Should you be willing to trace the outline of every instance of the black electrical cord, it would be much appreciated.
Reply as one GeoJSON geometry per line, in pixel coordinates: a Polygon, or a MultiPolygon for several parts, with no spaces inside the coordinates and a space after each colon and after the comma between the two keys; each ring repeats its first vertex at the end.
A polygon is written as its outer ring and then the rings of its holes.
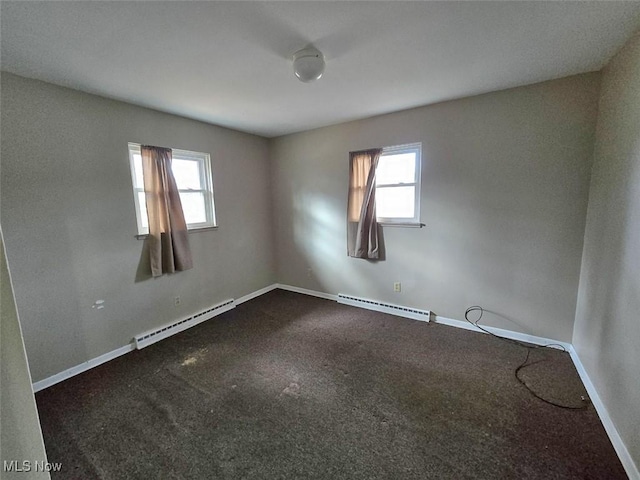
{"type": "Polygon", "coordinates": [[[531,351],[536,349],[549,348],[559,349],[566,353],[566,348],[562,345],[558,344],[532,345],[497,335],[479,325],[479,322],[484,312],[483,307],[475,305],[468,308],[465,312],[464,316],[466,321],[480,330],[498,339],[521,347],[527,349],[527,353],[525,359],[514,371],[514,376],[533,396],[546,403],[564,409],[577,410],[586,408],[588,405],[586,398],[582,395],[581,399],[582,403],[578,406],[574,405],[564,405],[545,398],[537,393],[519,376],[519,372],[525,368],[539,362],[528,363],[531,351]],[[475,321],[469,320],[469,313],[479,311],[479,317],[475,321]]]}

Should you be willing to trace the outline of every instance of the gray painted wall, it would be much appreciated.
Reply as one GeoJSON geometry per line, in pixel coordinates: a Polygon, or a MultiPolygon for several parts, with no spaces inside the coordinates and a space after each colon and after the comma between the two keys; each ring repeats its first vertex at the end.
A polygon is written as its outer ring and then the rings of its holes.
{"type": "Polygon", "coordinates": [[[487,314],[482,321],[489,325],[571,342],[579,276],[597,110],[600,74],[593,73],[429,106],[277,138],[271,141],[274,213],[279,282],[334,294],[343,293],[432,310],[445,317],[463,319],[465,308],[476,303],[500,315],[487,314]],[[423,145],[421,214],[425,229],[390,227],[383,228],[386,260],[377,263],[346,257],[346,207],[349,151],[421,141],[423,145]],[[393,293],[392,282],[402,281],[402,293],[393,293]]]}
{"type": "Polygon", "coordinates": [[[640,464],[640,350],[640,214],[640,35],[635,35],[604,70],[593,167],[573,342],[581,360],[638,468],[640,464]]]}
{"type": "Polygon", "coordinates": [[[1,277],[0,286],[0,398],[0,466],[2,478],[39,479],[47,479],[51,477],[47,471],[36,471],[35,462],[46,462],[47,460],[26,356],[21,329],[16,309],[9,271],[7,265],[4,244],[2,240],[2,231],[0,230],[1,277]],[[23,462],[28,460],[33,467],[33,472],[4,472],[4,462],[18,461],[21,469],[25,470],[23,462]]]}
{"type": "Polygon", "coordinates": [[[268,142],[263,138],[210,125],[4,73],[1,88],[2,113],[1,174],[2,225],[33,381],[38,381],[129,343],[135,334],[175,320],[231,297],[237,298],[275,282],[269,187],[268,142]],[[145,273],[145,242],[135,239],[136,225],[127,149],[130,141],[211,153],[216,206],[219,229],[190,234],[195,269],[151,280],[145,273]],[[90,308],[97,299],[105,299],[104,310],[90,308]],[[182,305],[174,307],[174,295],[181,295],[182,305]]]}
{"type": "MultiPolygon", "coordinates": [[[[605,70],[596,132],[600,74],[594,73],[468,98],[269,140],[2,73],[2,222],[33,379],[39,380],[124,345],[136,334],[231,297],[239,297],[276,281],[330,293],[345,293],[434,310],[439,315],[461,319],[466,307],[477,302],[493,313],[484,318],[486,324],[573,342],[636,463],[640,465],[640,427],[638,353],[640,294],[638,281],[640,241],[640,39],[636,36],[605,70]],[[146,274],[144,242],[135,239],[136,226],[127,155],[128,140],[207,152],[212,156],[219,230],[191,234],[195,263],[194,270],[152,280],[146,274]],[[423,229],[384,227],[385,260],[375,263],[346,257],[345,216],[349,150],[422,141],[423,145],[422,212],[423,229]],[[96,299],[106,300],[104,311],[90,308],[96,299]],[[392,292],[393,281],[402,281],[402,293],[392,292]],[[594,138],[596,143],[593,178],[590,174],[594,138]],[[174,307],[173,296],[182,296],[182,306],[174,307]]],[[[6,297],[3,269],[3,327],[6,297]]]]}

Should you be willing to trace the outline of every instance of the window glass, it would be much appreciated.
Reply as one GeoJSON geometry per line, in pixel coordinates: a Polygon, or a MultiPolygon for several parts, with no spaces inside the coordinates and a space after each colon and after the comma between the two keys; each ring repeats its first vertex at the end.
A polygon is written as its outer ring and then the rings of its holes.
{"type": "MultiPolygon", "coordinates": [[[[189,230],[217,226],[216,221],[210,158],[209,154],[206,153],[172,149],[172,170],[179,192],[186,223],[189,230]]],[[[140,145],[133,143],[129,143],[129,154],[137,222],[139,235],[148,234],[148,218],[146,208],[146,195],[144,191],[144,181],[140,145]]]]}
{"type": "Polygon", "coordinates": [[[186,224],[204,223],[207,221],[206,214],[205,198],[202,192],[180,192],[180,197],[186,224]]]}
{"type": "Polygon", "coordinates": [[[144,191],[138,191],[137,193],[138,199],[140,206],[140,210],[143,214],[140,219],[142,224],[144,228],[148,230],[148,218],[146,212],[147,212],[146,207],[146,195],[144,191]]]}
{"type": "Polygon", "coordinates": [[[415,205],[414,206],[415,190],[414,186],[404,186],[400,187],[382,187],[377,189],[376,194],[376,212],[378,217],[387,218],[397,218],[410,219],[414,217],[415,205]]]}
{"type": "Polygon", "coordinates": [[[142,164],[142,159],[140,154],[134,154],[133,156],[135,173],[134,178],[134,188],[140,188],[144,189],[143,173],[142,164]]]}
{"type": "Polygon", "coordinates": [[[201,190],[201,185],[200,162],[192,160],[185,160],[177,158],[172,160],[172,170],[178,189],[182,190],[186,189],[201,190]]]}
{"type": "Polygon", "coordinates": [[[407,183],[415,183],[415,159],[416,155],[413,151],[409,153],[395,154],[385,155],[381,156],[376,172],[376,181],[377,185],[407,183]]]}
{"type": "Polygon", "coordinates": [[[376,213],[378,222],[385,224],[416,225],[420,224],[420,178],[421,156],[421,144],[414,144],[384,148],[376,169],[376,213]]]}

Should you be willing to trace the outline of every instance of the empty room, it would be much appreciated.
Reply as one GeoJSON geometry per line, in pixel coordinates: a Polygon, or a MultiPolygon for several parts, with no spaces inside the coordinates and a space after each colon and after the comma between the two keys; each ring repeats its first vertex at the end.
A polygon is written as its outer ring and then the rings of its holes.
{"type": "Polygon", "coordinates": [[[2,245],[0,418],[2,478],[107,479],[305,479],[640,479],[640,2],[214,1],[4,1],[0,2],[0,220],[2,245]]]}

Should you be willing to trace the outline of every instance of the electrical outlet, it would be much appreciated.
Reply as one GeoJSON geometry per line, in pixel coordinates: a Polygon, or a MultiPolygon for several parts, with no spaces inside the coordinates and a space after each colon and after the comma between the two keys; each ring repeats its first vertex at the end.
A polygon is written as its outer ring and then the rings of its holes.
{"type": "Polygon", "coordinates": [[[394,292],[401,292],[401,282],[394,282],[393,287],[394,292]]]}
{"type": "Polygon", "coordinates": [[[105,305],[104,306],[105,301],[101,299],[100,300],[96,300],[94,304],[93,304],[91,308],[96,309],[104,309],[105,305]]]}
{"type": "Polygon", "coordinates": [[[174,299],[174,306],[178,307],[181,303],[181,297],[179,296],[175,296],[174,299]]]}

